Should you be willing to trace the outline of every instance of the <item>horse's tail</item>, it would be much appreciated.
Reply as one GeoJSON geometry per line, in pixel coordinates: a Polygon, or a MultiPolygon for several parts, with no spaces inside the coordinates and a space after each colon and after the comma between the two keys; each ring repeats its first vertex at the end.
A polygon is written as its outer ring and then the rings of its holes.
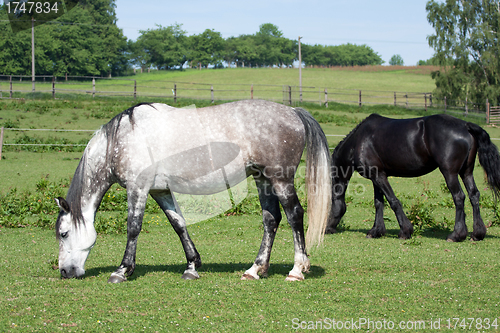
{"type": "Polygon", "coordinates": [[[479,161],[486,173],[488,183],[497,200],[500,196],[500,155],[498,149],[491,141],[488,133],[478,125],[471,123],[467,123],[469,133],[476,139],[478,147],[478,155],[479,161]]]}
{"type": "Polygon", "coordinates": [[[310,248],[314,245],[320,245],[323,240],[331,205],[332,187],[330,173],[330,167],[331,163],[328,143],[325,135],[318,122],[305,110],[301,108],[296,108],[295,111],[302,121],[305,127],[307,151],[306,164],[307,208],[308,216],[308,227],[306,237],[306,247],[310,248]]]}

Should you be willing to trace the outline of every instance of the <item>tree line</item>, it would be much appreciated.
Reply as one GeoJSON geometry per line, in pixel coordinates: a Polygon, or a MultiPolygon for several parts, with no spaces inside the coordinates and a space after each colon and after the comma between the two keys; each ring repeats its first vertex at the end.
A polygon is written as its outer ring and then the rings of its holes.
{"type": "Polygon", "coordinates": [[[500,105],[500,4],[497,0],[463,1],[450,0],[442,1],[430,0],[426,6],[428,21],[436,31],[428,37],[428,43],[435,51],[435,55],[430,61],[435,65],[439,65],[440,69],[431,74],[437,84],[434,96],[447,99],[447,104],[462,105],[466,102],[484,106],[487,100],[494,105],[500,105]]]}
{"type": "MultiPolygon", "coordinates": [[[[178,23],[166,27],[159,25],[152,29],[142,30],[136,41],[128,40],[116,25],[115,0],[80,0],[77,6],[60,18],[35,27],[35,71],[37,75],[84,75],[107,76],[125,75],[131,72],[133,67],[165,69],[176,69],[186,67],[211,67],[220,68],[228,65],[240,67],[267,67],[271,66],[290,67],[298,58],[298,41],[286,38],[277,26],[270,23],[262,24],[256,33],[235,37],[223,38],[220,32],[208,29],[201,33],[189,36],[178,23]]],[[[301,44],[302,62],[307,66],[348,66],[379,65],[383,63],[381,57],[367,45],[346,44],[335,46],[313,45],[301,44]]],[[[0,74],[11,75],[31,75],[31,30],[15,32],[10,28],[5,4],[0,9],[0,74]]]]}

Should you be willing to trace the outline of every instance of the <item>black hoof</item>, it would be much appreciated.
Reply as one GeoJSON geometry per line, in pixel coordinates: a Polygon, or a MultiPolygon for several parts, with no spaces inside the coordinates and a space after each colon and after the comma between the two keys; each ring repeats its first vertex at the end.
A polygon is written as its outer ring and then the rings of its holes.
{"type": "Polygon", "coordinates": [[[447,238],[447,242],[461,242],[465,240],[467,236],[467,234],[466,234],[462,236],[457,236],[457,234],[455,233],[451,233],[447,238]]]}
{"type": "Polygon", "coordinates": [[[185,273],[182,275],[182,279],[187,280],[195,280],[199,278],[199,277],[191,273],[185,273]]]}
{"type": "Polygon", "coordinates": [[[373,232],[368,232],[366,236],[366,238],[379,238],[383,236],[384,235],[383,233],[373,232]]]}
{"type": "Polygon", "coordinates": [[[484,240],[485,235],[483,235],[475,236],[473,233],[471,236],[471,240],[474,241],[480,241],[484,240]]]}
{"type": "Polygon", "coordinates": [[[127,279],[123,277],[121,277],[117,275],[113,275],[108,279],[108,283],[121,283],[126,281],[127,279]]]}

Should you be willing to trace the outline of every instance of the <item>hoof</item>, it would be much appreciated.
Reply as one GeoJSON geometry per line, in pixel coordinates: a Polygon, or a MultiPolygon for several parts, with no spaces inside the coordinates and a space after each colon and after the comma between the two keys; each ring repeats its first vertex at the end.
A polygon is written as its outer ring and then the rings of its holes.
{"type": "Polygon", "coordinates": [[[246,273],[245,272],[241,278],[241,280],[256,280],[260,278],[258,277],[259,276],[255,277],[253,275],[246,273]]]}
{"type": "Polygon", "coordinates": [[[371,239],[375,237],[372,236],[374,235],[368,234],[366,236],[367,239],[371,239]]]}
{"type": "Polygon", "coordinates": [[[449,242],[454,242],[456,241],[450,238],[447,238],[446,241],[449,242]]]}
{"type": "Polygon", "coordinates": [[[469,240],[474,241],[482,241],[484,239],[485,235],[475,236],[473,233],[471,236],[471,239],[469,240]]]}
{"type": "Polygon", "coordinates": [[[108,283],[121,283],[127,281],[127,279],[125,277],[117,275],[110,275],[112,276],[108,279],[108,283]]]}
{"type": "Polygon", "coordinates": [[[303,277],[291,275],[288,275],[285,280],[286,281],[303,281],[304,279],[303,277]]]}
{"type": "Polygon", "coordinates": [[[193,274],[188,272],[189,273],[185,273],[182,275],[182,279],[187,280],[195,280],[199,278],[199,276],[193,274]]]}

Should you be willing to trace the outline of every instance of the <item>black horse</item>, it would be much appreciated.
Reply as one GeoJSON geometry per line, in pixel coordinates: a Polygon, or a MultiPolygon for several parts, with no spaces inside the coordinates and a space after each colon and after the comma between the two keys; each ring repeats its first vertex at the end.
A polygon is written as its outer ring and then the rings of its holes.
{"type": "Polygon", "coordinates": [[[464,208],[465,195],[459,182],[458,175],[462,178],[473,208],[473,240],[483,240],[487,231],[480,215],[479,199],[480,195],[472,175],[477,153],[480,163],[486,173],[488,182],[496,198],[500,192],[500,157],[497,147],[492,143],[488,134],[478,125],[458,119],[448,115],[435,115],[412,119],[392,119],[373,114],[364,120],[343,139],[335,149],[332,155],[333,204],[326,233],[334,233],[339,222],[346,211],[345,194],[348,183],[354,171],[371,180],[374,187],[374,200],[376,211],[374,224],[367,234],[368,239],[380,237],[386,232],[383,218],[384,194],[395,214],[400,226],[399,239],[409,239],[413,231],[413,227],[403,210],[401,203],[396,197],[388,181],[388,176],[403,177],[418,177],[439,168],[452,195],[456,207],[455,230],[447,237],[447,241],[463,241],[467,236],[464,208]]]}

